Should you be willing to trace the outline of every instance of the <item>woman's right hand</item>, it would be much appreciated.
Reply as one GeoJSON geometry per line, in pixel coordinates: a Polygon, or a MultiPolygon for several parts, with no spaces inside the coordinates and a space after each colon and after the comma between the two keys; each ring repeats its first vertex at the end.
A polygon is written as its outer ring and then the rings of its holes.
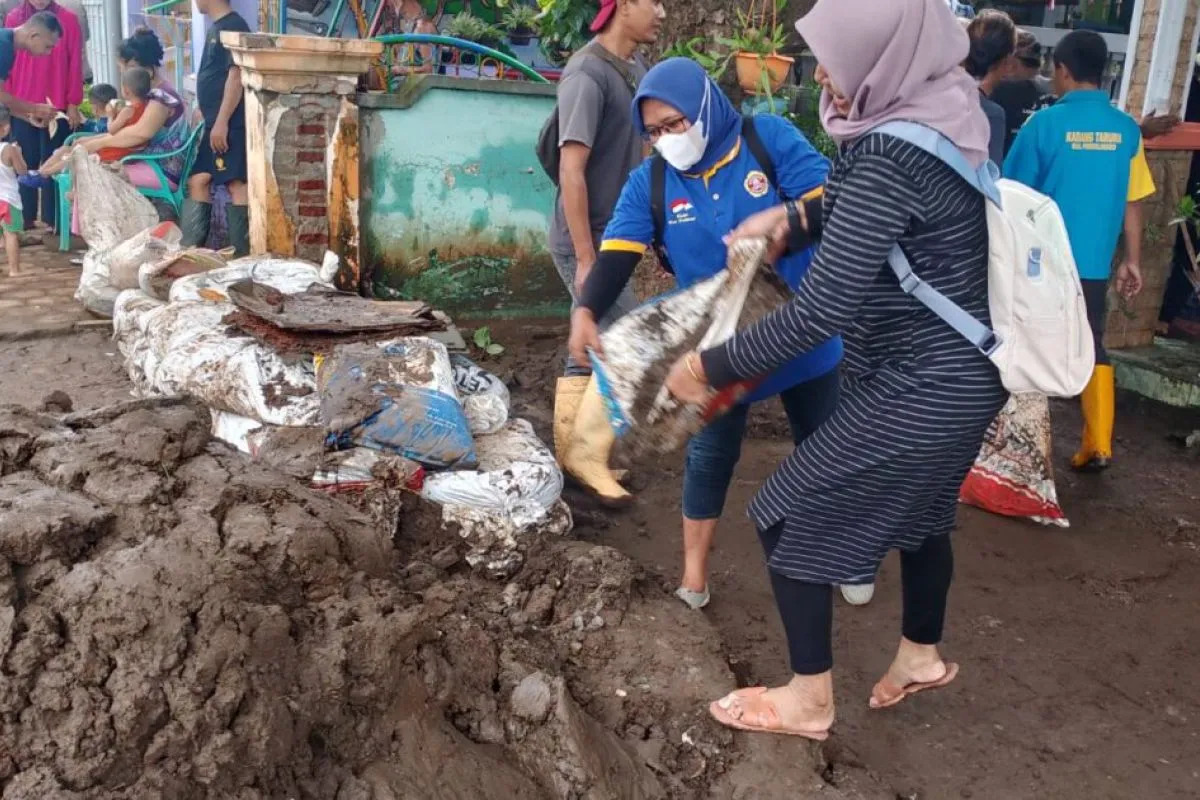
{"type": "Polygon", "coordinates": [[[588,348],[598,355],[603,355],[598,326],[590,309],[582,307],[575,309],[571,317],[571,325],[568,343],[569,353],[579,366],[586,367],[590,365],[588,348]]]}
{"type": "Polygon", "coordinates": [[[768,247],[765,259],[768,263],[774,263],[786,252],[789,230],[787,212],[783,205],[754,214],[742,221],[725,239],[727,245],[739,239],[761,237],[768,239],[768,247]]]}

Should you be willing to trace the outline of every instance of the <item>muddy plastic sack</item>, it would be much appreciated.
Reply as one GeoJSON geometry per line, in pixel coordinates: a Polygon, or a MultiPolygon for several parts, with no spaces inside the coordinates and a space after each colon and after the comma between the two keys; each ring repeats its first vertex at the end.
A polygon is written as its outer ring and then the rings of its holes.
{"type": "Polygon", "coordinates": [[[146,295],[164,301],[170,300],[170,289],[175,281],[186,276],[208,272],[226,267],[231,251],[215,251],[202,248],[190,248],[176,251],[152,262],[144,263],[138,271],[138,286],[146,295]]]}
{"type": "Polygon", "coordinates": [[[532,524],[543,517],[560,497],[563,489],[563,477],[554,455],[536,435],[528,421],[521,419],[510,420],[497,432],[480,436],[475,440],[479,466],[474,470],[435,473],[428,476],[422,494],[428,500],[445,505],[468,506],[480,511],[508,516],[518,525],[532,524]]]}
{"type": "Polygon", "coordinates": [[[150,226],[108,249],[89,248],[83,256],[80,280],[74,297],[90,311],[100,316],[113,317],[116,296],[122,291],[139,287],[139,272],[143,265],[160,260],[178,249],[182,231],[173,223],[165,222],[150,226]]]}
{"type": "Polygon", "coordinates": [[[378,344],[349,344],[336,347],[330,356],[318,359],[317,381],[320,397],[320,419],[337,449],[360,446],[392,452],[431,467],[472,467],[478,462],[470,428],[457,395],[449,356],[444,344],[424,337],[406,337],[378,344]]]}
{"type": "Polygon", "coordinates": [[[249,337],[230,334],[221,319],[229,311],[226,304],[197,302],[162,304],[133,289],[120,295],[114,314],[114,336],[126,362],[127,371],[139,396],[189,395],[196,398],[212,409],[226,411],[271,425],[304,426],[319,424],[319,407],[312,361],[287,361],[249,337]]]}
{"type": "Polygon", "coordinates": [[[451,357],[456,388],[472,433],[477,435],[494,433],[502,428],[509,418],[510,395],[506,386],[497,376],[483,369],[464,356],[456,354],[451,357]]]}
{"type": "Polygon", "coordinates": [[[90,249],[101,252],[111,249],[159,223],[159,217],[152,203],[145,197],[122,175],[101,164],[98,157],[87,153],[81,146],[72,151],[69,162],[72,177],[73,207],[80,234],[90,249]]]}
{"type": "Polygon", "coordinates": [[[199,301],[222,303],[231,303],[226,290],[229,286],[248,279],[271,287],[286,294],[293,294],[303,292],[314,284],[331,287],[330,283],[322,278],[321,268],[306,260],[268,256],[249,256],[231,262],[226,267],[179,278],[170,286],[169,298],[172,302],[199,301]]]}
{"type": "Polygon", "coordinates": [[[178,226],[172,222],[163,222],[142,231],[100,255],[107,263],[110,284],[118,290],[139,288],[139,273],[143,266],[159,262],[178,251],[182,233],[178,226]]]}
{"type": "Polygon", "coordinates": [[[728,250],[726,270],[688,288],[653,299],[615,322],[601,337],[604,359],[592,354],[592,366],[609,413],[610,423],[619,437],[631,432],[630,441],[637,451],[670,452],[682,446],[688,438],[745,396],[759,381],[743,382],[720,391],[705,407],[681,404],[664,387],[668,372],[678,358],[688,351],[705,349],[723,343],[736,332],[781,306],[792,294],[773,269],[762,262],[766,243],[764,239],[737,240],[728,250]]]}
{"type": "Polygon", "coordinates": [[[960,490],[960,502],[1002,515],[1029,519],[1043,524],[1067,527],[1069,523],[1058,501],[1054,479],[1051,448],[1052,434],[1048,400],[1044,395],[1037,393],[1014,394],[989,427],[979,454],[960,490]]]}

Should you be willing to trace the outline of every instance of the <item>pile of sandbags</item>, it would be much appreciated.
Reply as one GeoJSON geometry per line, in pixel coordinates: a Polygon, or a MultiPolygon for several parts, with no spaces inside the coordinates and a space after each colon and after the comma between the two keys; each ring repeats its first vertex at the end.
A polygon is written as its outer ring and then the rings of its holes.
{"type": "MultiPolygon", "coordinates": [[[[365,330],[317,323],[311,310],[372,302],[337,293],[330,282],[336,270],[336,258],[321,267],[294,259],[248,257],[224,267],[168,279],[163,269],[155,273],[159,291],[168,286],[166,302],[138,288],[122,292],[114,303],[113,332],[139,396],[189,395],[210,408],[214,435],[246,453],[329,493],[358,495],[380,487],[415,492],[442,506],[444,521],[456,525],[472,547],[467,559],[494,574],[507,574],[521,564],[524,534],[548,530],[562,534],[571,528],[570,515],[560,498],[563,480],[553,455],[524,420],[509,420],[509,395],[504,383],[460,353],[451,353],[444,342],[427,336],[387,336],[396,330],[388,315],[403,317],[404,325],[429,326],[457,336],[445,315],[427,309],[376,308],[363,316],[365,330]]],[[[357,318],[343,309],[337,319],[357,318]]]]}

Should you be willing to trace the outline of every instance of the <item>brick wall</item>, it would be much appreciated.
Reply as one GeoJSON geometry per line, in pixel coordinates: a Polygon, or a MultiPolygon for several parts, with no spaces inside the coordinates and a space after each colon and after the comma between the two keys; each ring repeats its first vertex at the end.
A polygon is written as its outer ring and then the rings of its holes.
{"type": "Polygon", "coordinates": [[[282,94],[267,103],[268,117],[278,116],[270,162],[270,170],[279,201],[278,210],[284,218],[270,221],[280,232],[287,230],[292,245],[287,252],[319,263],[330,243],[327,203],[329,189],[327,163],[330,139],[340,107],[340,98],[334,95],[282,94]]]}

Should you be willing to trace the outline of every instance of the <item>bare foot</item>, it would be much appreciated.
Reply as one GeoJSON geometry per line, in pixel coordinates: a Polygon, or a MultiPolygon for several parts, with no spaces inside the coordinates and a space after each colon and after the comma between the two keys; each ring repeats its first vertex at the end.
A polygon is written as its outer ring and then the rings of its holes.
{"type": "Polygon", "coordinates": [[[21,270],[17,269],[10,268],[8,272],[8,277],[13,278],[21,276],[21,270]]]}
{"type": "Polygon", "coordinates": [[[872,708],[883,708],[900,701],[907,694],[906,689],[915,686],[934,688],[949,682],[957,671],[957,665],[950,665],[943,661],[935,645],[919,645],[902,637],[896,656],[885,675],[874,688],[869,703],[872,708]]]}

